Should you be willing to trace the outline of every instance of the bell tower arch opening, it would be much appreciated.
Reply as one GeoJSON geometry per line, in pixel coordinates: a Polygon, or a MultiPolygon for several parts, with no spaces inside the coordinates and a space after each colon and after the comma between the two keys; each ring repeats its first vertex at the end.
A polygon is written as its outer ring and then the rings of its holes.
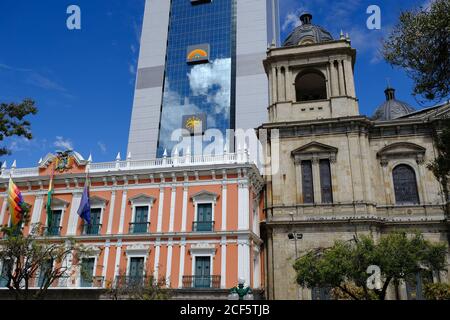
{"type": "Polygon", "coordinates": [[[305,71],[298,74],[295,80],[295,84],[296,100],[298,102],[313,101],[318,100],[327,100],[327,92],[326,79],[324,75],[318,70],[311,69],[306,71],[305,71]]]}

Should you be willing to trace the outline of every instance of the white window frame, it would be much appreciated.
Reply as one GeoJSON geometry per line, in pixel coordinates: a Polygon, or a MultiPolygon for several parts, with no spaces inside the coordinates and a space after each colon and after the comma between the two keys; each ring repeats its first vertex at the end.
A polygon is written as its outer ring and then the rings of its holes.
{"type": "Polygon", "coordinates": [[[191,266],[191,276],[195,276],[195,268],[196,258],[199,257],[209,257],[210,259],[210,276],[214,276],[214,258],[217,250],[214,244],[206,244],[200,243],[196,245],[192,245],[190,249],[191,261],[192,259],[191,266]]]}
{"type": "MultiPolygon", "coordinates": [[[[89,256],[82,257],[80,263],[77,280],[77,287],[80,288],[81,288],[81,273],[82,263],[83,259],[90,259],[94,258],[94,261],[93,278],[97,276],[95,275],[97,266],[99,252],[94,254],[89,256]]],[[[83,287],[83,289],[89,289],[89,287],[83,287]]],[[[94,288],[96,287],[92,287],[90,288],[94,288]]]]}
{"type": "Polygon", "coordinates": [[[156,199],[153,197],[142,194],[137,196],[130,199],[129,200],[131,204],[132,211],[131,220],[130,222],[133,223],[135,222],[136,208],[139,207],[148,207],[148,210],[147,223],[151,223],[151,217],[152,209],[156,199]]]}
{"type": "MultiPolygon", "coordinates": [[[[58,227],[60,228],[60,232],[59,236],[62,236],[61,231],[62,233],[62,227],[65,215],[66,212],[69,205],[69,203],[63,200],[56,198],[51,202],[56,202],[56,204],[52,206],[51,211],[52,209],[52,213],[55,211],[61,210],[61,217],[60,222],[58,227]]],[[[46,220],[46,226],[48,229],[48,224],[46,220]]]]}
{"type": "Polygon", "coordinates": [[[131,246],[124,250],[127,256],[127,264],[125,277],[129,277],[130,268],[131,264],[131,258],[144,258],[144,265],[143,272],[142,276],[144,277],[145,275],[149,254],[150,256],[150,251],[148,246],[139,245],[135,246],[131,246]]]}
{"type": "MultiPolygon", "coordinates": [[[[108,201],[99,197],[98,197],[95,196],[90,199],[91,206],[90,207],[91,211],[93,209],[101,209],[100,218],[100,224],[103,226],[104,213],[107,205],[108,201]]],[[[99,235],[101,232],[101,230],[99,230],[99,235]]]]}
{"type": "Polygon", "coordinates": [[[194,210],[194,217],[193,222],[198,222],[198,205],[201,204],[211,204],[212,212],[212,220],[215,224],[215,208],[217,204],[217,200],[218,196],[217,194],[206,191],[201,191],[191,197],[195,209],[194,210]]]}

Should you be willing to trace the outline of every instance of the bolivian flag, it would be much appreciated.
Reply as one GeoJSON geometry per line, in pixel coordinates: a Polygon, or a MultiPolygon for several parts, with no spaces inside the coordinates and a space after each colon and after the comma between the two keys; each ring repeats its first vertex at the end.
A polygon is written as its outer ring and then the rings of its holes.
{"type": "Polygon", "coordinates": [[[53,174],[54,176],[53,172],[50,181],[47,197],[46,211],[47,213],[47,227],[50,228],[52,224],[52,196],[54,191],[53,186],[53,174]]]}
{"type": "Polygon", "coordinates": [[[11,223],[13,227],[17,226],[22,220],[24,211],[22,207],[24,203],[24,202],[23,198],[19,189],[14,183],[11,177],[9,181],[8,194],[8,199],[9,209],[11,217],[11,223]]]}

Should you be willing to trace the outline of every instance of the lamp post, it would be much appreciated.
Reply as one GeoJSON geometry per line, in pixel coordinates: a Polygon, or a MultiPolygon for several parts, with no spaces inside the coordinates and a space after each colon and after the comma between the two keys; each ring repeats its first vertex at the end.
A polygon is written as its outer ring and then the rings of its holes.
{"type": "MultiPolygon", "coordinates": [[[[297,240],[301,240],[303,238],[303,234],[294,231],[294,232],[288,234],[289,241],[290,240],[294,240],[295,248],[295,262],[298,258],[298,251],[297,240]]],[[[292,221],[292,227],[294,224],[294,217],[293,213],[290,213],[292,221]]],[[[298,288],[297,290],[298,294],[298,298],[300,301],[300,288],[297,284],[298,288]]]]}
{"type": "Polygon", "coordinates": [[[245,279],[240,277],[238,285],[232,288],[228,297],[228,300],[254,300],[253,292],[249,286],[245,287],[245,279]]]}

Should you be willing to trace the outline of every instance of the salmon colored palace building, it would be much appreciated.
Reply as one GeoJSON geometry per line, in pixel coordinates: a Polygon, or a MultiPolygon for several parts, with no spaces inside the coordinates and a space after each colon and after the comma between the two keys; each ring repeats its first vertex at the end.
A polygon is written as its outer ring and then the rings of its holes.
{"type": "MultiPolygon", "coordinates": [[[[84,272],[92,273],[93,281],[84,281],[79,269],[74,266],[70,278],[62,278],[53,287],[62,289],[105,288],[115,281],[134,281],[147,275],[160,279],[180,297],[209,297],[224,297],[240,278],[244,278],[247,284],[256,289],[262,288],[264,275],[262,242],[259,230],[259,222],[264,219],[262,190],[263,180],[256,166],[249,162],[248,152],[243,150],[235,154],[228,154],[217,156],[187,156],[149,160],[120,160],[120,154],[116,161],[107,163],[94,163],[75,152],[66,161],[60,170],[55,170],[52,227],[46,229],[46,236],[59,241],[72,238],[92,249],[93,255],[83,260],[84,272]],[[91,225],[86,225],[77,213],[88,173],[90,182],[91,225]]],[[[3,167],[0,180],[0,221],[4,226],[10,222],[10,216],[6,200],[8,181],[10,175],[21,191],[25,201],[32,205],[30,225],[38,223],[45,225],[47,220],[46,203],[51,174],[57,155],[49,154],[34,168],[20,169],[3,167]]],[[[24,226],[24,233],[29,232],[30,226],[24,226]]]]}

